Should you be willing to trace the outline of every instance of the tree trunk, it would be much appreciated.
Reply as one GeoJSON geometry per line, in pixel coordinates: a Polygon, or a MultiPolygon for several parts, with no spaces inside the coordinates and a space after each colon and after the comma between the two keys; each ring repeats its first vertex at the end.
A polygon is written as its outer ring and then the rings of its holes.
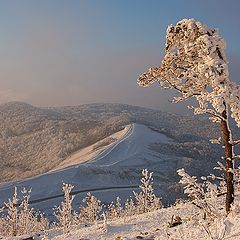
{"type": "Polygon", "coordinates": [[[233,203],[234,199],[234,192],[233,173],[228,171],[230,170],[228,169],[233,169],[233,145],[228,142],[232,139],[230,139],[230,133],[231,135],[228,125],[228,121],[227,110],[223,111],[222,116],[225,120],[226,121],[222,120],[221,123],[221,128],[223,140],[225,148],[225,152],[226,168],[226,182],[227,186],[226,203],[226,212],[228,213],[230,212],[231,204],[233,203]]]}

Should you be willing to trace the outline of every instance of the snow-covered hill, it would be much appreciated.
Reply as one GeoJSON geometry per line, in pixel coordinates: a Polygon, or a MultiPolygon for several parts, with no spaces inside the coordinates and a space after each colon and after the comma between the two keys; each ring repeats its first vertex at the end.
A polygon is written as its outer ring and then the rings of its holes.
{"type": "Polygon", "coordinates": [[[218,127],[210,122],[206,119],[192,116],[182,116],[151,109],[120,104],[94,104],[54,108],[43,108],[35,107],[25,103],[18,102],[6,103],[0,106],[0,161],[1,165],[0,182],[24,179],[38,175],[59,167],[62,163],[74,153],[99,141],[121,130],[128,124],[137,123],[149,126],[162,133],[174,139],[176,144],[172,144],[172,149],[166,144],[154,145],[150,146],[161,153],[169,154],[170,149],[176,155],[198,159],[208,158],[209,159],[213,158],[218,154],[208,141],[210,137],[218,137],[218,127]],[[185,145],[191,146],[185,149],[185,145]]]}
{"type": "MultiPolygon", "coordinates": [[[[32,190],[30,202],[35,209],[39,209],[47,213],[51,213],[54,205],[59,204],[62,200],[62,184],[67,183],[72,184],[76,195],[74,203],[76,207],[88,191],[92,192],[105,203],[109,203],[118,196],[124,200],[132,194],[132,190],[136,189],[139,184],[139,178],[142,169],[147,167],[149,171],[154,171],[154,184],[157,195],[161,196],[164,204],[174,202],[176,198],[182,196],[180,189],[177,183],[179,179],[177,175],[176,170],[183,167],[189,169],[199,171],[198,167],[199,163],[192,158],[179,155],[177,152],[171,151],[176,143],[174,140],[159,132],[155,131],[144,125],[138,124],[132,124],[126,127],[125,132],[120,138],[114,141],[95,154],[93,149],[88,154],[92,155],[87,162],[70,166],[60,169],[25,180],[0,184],[0,207],[13,193],[15,185],[20,189],[24,187],[32,190]],[[159,151],[155,146],[166,146],[165,151],[159,151]]],[[[72,157],[79,156],[77,151],[72,157]]],[[[93,144],[92,149],[97,146],[93,144]]],[[[81,163],[81,154],[79,160],[81,163]]]]}
{"type": "Polygon", "coordinates": [[[123,136],[100,151],[87,162],[70,166],[25,180],[6,183],[0,185],[0,198],[1,204],[6,201],[12,195],[15,185],[20,189],[24,187],[28,189],[32,189],[31,197],[30,201],[33,202],[34,209],[40,209],[46,212],[52,212],[52,207],[62,201],[62,183],[71,183],[74,187],[74,191],[77,195],[75,199],[75,205],[79,204],[80,199],[89,191],[92,192],[104,202],[111,202],[117,195],[124,199],[132,195],[132,190],[138,188],[140,173],[142,169],[148,166],[150,170],[154,171],[155,183],[158,194],[175,197],[175,192],[170,193],[166,192],[169,187],[175,185],[175,172],[176,168],[183,167],[184,163],[181,158],[170,156],[156,152],[149,147],[154,143],[167,143],[172,142],[172,139],[143,125],[137,124],[132,124],[126,127],[126,130],[123,136]]]}
{"type": "MultiPolygon", "coordinates": [[[[210,172],[215,161],[222,153],[214,148],[209,148],[204,137],[192,132],[185,134],[182,128],[180,132],[167,128],[170,123],[164,121],[165,128],[150,124],[146,125],[137,123],[131,123],[119,131],[93,144],[74,152],[64,159],[57,166],[46,173],[23,180],[8,182],[0,184],[0,206],[13,195],[14,187],[32,189],[30,201],[30,206],[45,212],[51,221],[52,217],[53,207],[63,201],[62,183],[70,183],[75,187],[71,192],[75,195],[73,206],[76,210],[81,204],[83,199],[89,191],[105,204],[110,203],[119,195],[123,202],[131,195],[133,190],[138,189],[140,173],[144,167],[153,172],[155,194],[162,197],[163,204],[173,203],[177,197],[182,196],[182,191],[178,184],[179,178],[176,174],[176,170],[183,167],[192,175],[203,175],[210,172]]],[[[229,224],[237,224],[239,214],[229,219],[221,218],[212,222],[206,222],[201,225],[201,213],[193,206],[188,204],[165,209],[152,213],[135,216],[108,222],[103,228],[101,221],[89,227],[78,226],[76,230],[65,236],[61,236],[61,230],[50,230],[48,234],[50,238],[63,239],[77,239],[81,238],[88,239],[178,239],[184,238],[197,239],[207,239],[206,225],[213,231],[220,224],[223,230],[225,225],[229,233],[229,224]],[[167,227],[173,215],[180,216],[183,222],[178,228],[171,228],[167,227]]],[[[238,236],[237,229],[232,228],[233,237],[238,236]]],[[[224,206],[222,198],[222,202],[220,206],[224,206]]]]}

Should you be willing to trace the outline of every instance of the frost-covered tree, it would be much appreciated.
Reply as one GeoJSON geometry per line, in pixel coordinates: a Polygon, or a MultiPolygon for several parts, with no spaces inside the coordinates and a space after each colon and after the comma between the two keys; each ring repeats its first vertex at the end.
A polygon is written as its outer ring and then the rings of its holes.
{"type": "Polygon", "coordinates": [[[159,82],[160,86],[166,89],[176,89],[180,95],[174,98],[175,102],[186,100],[193,97],[197,100],[198,106],[193,108],[195,114],[201,114],[206,113],[211,115],[210,118],[213,122],[220,122],[222,135],[222,142],[225,148],[226,174],[227,191],[226,200],[226,211],[229,212],[234,199],[234,162],[235,156],[233,150],[235,144],[240,144],[240,140],[234,140],[231,133],[229,121],[230,116],[235,120],[237,126],[240,127],[240,87],[236,84],[229,80],[228,63],[225,53],[226,44],[223,38],[219,36],[217,29],[210,29],[205,25],[193,19],[183,19],[176,24],[176,26],[171,25],[167,28],[166,37],[165,55],[159,67],[151,68],[146,72],[141,75],[138,79],[138,84],[143,87],[148,86],[155,82],[159,82]]]}
{"type": "Polygon", "coordinates": [[[147,169],[143,169],[142,172],[141,185],[139,186],[141,190],[139,193],[133,191],[134,197],[135,195],[136,205],[136,209],[139,213],[143,213],[152,211],[161,208],[161,202],[159,198],[154,194],[152,172],[149,173],[147,169]]]}
{"type": "Polygon", "coordinates": [[[29,202],[31,190],[26,190],[28,189],[23,188],[23,190],[21,191],[23,195],[23,198],[19,207],[18,218],[18,227],[21,234],[26,234],[30,232],[34,229],[37,224],[37,219],[35,215],[34,214],[34,209],[29,207],[29,202]]]}
{"type": "Polygon", "coordinates": [[[44,231],[48,229],[49,224],[47,220],[42,213],[37,213],[34,209],[29,207],[29,202],[31,190],[26,190],[25,188],[21,191],[22,195],[22,199],[18,198],[17,192],[17,188],[15,186],[14,193],[12,199],[9,199],[7,203],[3,204],[5,205],[1,210],[0,208],[0,213],[2,213],[2,216],[0,216],[0,233],[4,236],[14,236],[33,233],[39,231],[44,231]]]}
{"type": "Polygon", "coordinates": [[[63,232],[67,234],[70,230],[71,225],[74,223],[75,216],[73,211],[72,204],[74,197],[75,196],[70,196],[70,193],[73,188],[74,187],[70,184],[66,184],[64,183],[62,188],[64,195],[64,200],[61,204],[61,205],[55,208],[55,212],[54,214],[56,217],[58,221],[58,225],[63,228],[63,232]]]}
{"type": "Polygon", "coordinates": [[[10,199],[9,198],[8,203],[5,203],[5,207],[7,210],[7,215],[5,219],[2,219],[2,223],[4,223],[5,221],[4,227],[6,227],[9,229],[2,229],[2,231],[6,231],[6,233],[10,236],[16,236],[17,234],[18,216],[18,206],[17,189],[15,186],[14,191],[14,193],[12,199],[10,199]]]}

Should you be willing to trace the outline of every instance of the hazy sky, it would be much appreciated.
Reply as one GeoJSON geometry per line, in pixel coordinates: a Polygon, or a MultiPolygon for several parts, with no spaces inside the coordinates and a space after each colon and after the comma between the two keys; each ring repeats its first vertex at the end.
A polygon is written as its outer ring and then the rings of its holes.
{"type": "Polygon", "coordinates": [[[168,25],[176,22],[183,18],[194,18],[199,20],[211,27],[216,27],[220,29],[220,33],[226,40],[228,45],[227,52],[230,63],[230,77],[237,82],[240,71],[240,33],[239,29],[240,17],[240,0],[234,0],[163,0],[44,0],[0,0],[0,103],[16,100],[23,101],[39,106],[77,105],[86,103],[101,102],[116,102],[151,107],[171,111],[179,111],[179,106],[169,103],[169,92],[162,90],[156,85],[149,88],[141,88],[136,84],[136,80],[139,75],[150,67],[159,65],[165,42],[165,32],[168,25]]]}

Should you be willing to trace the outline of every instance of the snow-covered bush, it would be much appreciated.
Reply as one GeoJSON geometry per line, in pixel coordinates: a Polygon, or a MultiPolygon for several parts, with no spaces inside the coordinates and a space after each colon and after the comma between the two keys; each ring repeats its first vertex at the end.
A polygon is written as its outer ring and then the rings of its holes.
{"type": "Polygon", "coordinates": [[[202,182],[197,182],[197,178],[195,176],[191,176],[185,172],[184,168],[177,170],[178,175],[181,176],[181,180],[178,182],[184,185],[184,193],[187,194],[193,204],[202,210],[203,210],[204,214],[206,215],[206,214],[211,217],[215,217],[219,215],[219,211],[216,206],[212,206],[207,199],[213,198],[222,195],[227,192],[226,191],[226,184],[224,184],[224,182],[221,177],[216,177],[215,175],[211,174],[207,177],[203,177],[201,178],[202,182]],[[213,181],[217,179],[220,180],[220,184],[218,184],[214,183],[207,179],[212,179],[213,181]]]}
{"type": "Polygon", "coordinates": [[[17,193],[17,189],[15,186],[14,193],[12,199],[9,199],[8,203],[5,203],[5,208],[3,207],[1,210],[2,212],[6,207],[7,213],[6,217],[2,216],[1,221],[1,225],[0,230],[1,228],[1,233],[5,236],[16,236],[18,231],[17,229],[18,221],[18,202],[17,193]]]}
{"type": "Polygon", "coordinates": [[[115,201],[116,202],[111,202],[107,207],[106,213],[106,217],[109,219],[121,218],[122,217],[130,216],[147,212],[153,211],[161,208],[162,206],[160,199],[154,193],[152,172],[149,173],[147,169],[143,169],[142,172],[142,178],[140,179],[141,183],[139,187],[141,191],[137,192],[133,191],[134,200],[131,196],[128,198],[124,204],[124,206],[121,206],[121,200],[118,196],[115,201]]]}
{"type": "Polygon", "coordinates": [[[205,192],[203,188],[203,184],[199,183],[197,183],[197,180],[195,176],[191,176],[185,172],[184,168],[177,170],[177,172],[182,178],[180,181],[180,183],[184,185],[184,193],[188,195],[191,199],[195,200],[196,199],[204,199],[205,197],[205,192]]]}
{"type": "Polygon", "coordinates": [[[74,198],[74,196],[70,196],[70,193],[73,188],[74,187],[70,184],[66,184],[64,183],[62,188],[64,195],[64,201],[58,206],[54,209],[54,214],[58,220],[57,225],[58,226],[63,228],[63,232],[67,234],[70,230],[71,225],[75,224],[74,223],[75,215],[72,207],[72,203],[74,198]]]}
{"type": "Polygon", "coordinates": [[[47,219],[45,218],[43,214],[39,212],[35,212],[34,209],[29,207],[29,202],[31,190],[27,191],[24,187],[21,192],[23,195],[22,200],[19,207],[18,219],[18,223],[19,233],[23,234],[27,234],[32,232],[41,231],[48,229],[49,224],[47,219]]]}
{"type": "MultiPolygon", "coordinates": [[[[64,183],[62,188],[64,195],[64,200],[60,205],[55,207],[53,213],[57,220],[58,221],[50,225],[51,228],[62,228],[64,234],[71,232],[71,227],[82,223],[89,224],[98,221],[105,230],[107,229],[107,220],[130,216],[156,210],[162,207],[160,199],[154,194],[152,172],[150,174],[147,169],[143,169],[140,188],[142,190],[138,193],[133,191],[134,199],[128,198],[122,207],[120,197],[117,197],[114,202],[109,204],[105,212],[103,210],[103,206],[100,200],[99,200],[89,192],[87,193],[86,197],[82,200],[85,206],[80,206],[79,213],[74,211],[72,205],[74,198],[71,193],[73,185],[64,183]]],[[[30,192],[23,188],[22,193],[22,200],[18,199],[17,193],[17,189],[16,187],[13,196],[0,211],[0,234],[0,238],[3,236],[14,236],[34,233],[39,232],[46,238],[47,236],[45,231],[49,229],[49,223],[42,213],[35,212],[34,209],[29,207],[30,192]]]]}
{"type": "Polygon", "coordinates": [[[22,195],[22,199],[18,199],[17,194],[17,188],[15,187],[14,193],[12,199],[10,199],[0,211],[2,215],[0,219],[0,236],[14,236],[32,233],[40,231],[44,231],[48,229],[49,225],[48,221],[43,214],[37,212],[32,208],[29,207],[29,202],[31,190],[27,191],[24,187],[22,191],[21,190],[22,195]]]}
{"type": "Polygon", "coordinates": [[[89,192],[88,192],[86,197],[83,200],[83,204],[84,202],[86,206],[84,207],[80,207],[79,220],[81,222],[87,223],[91,223],[97,221],[99,217],[99,214],[102,209],[102,205],[100,200],[99,200],[89,192]]]}
{"type": "Polygon", "coordinates": [[[113,219],[122,217],[123,213],[123,209],[121,205],[121,201],[120,197],[117,197],[115,201],[116,202],[112,202],[107,206],[106,217],[109,219],[113,219]]]}
{"type": "Polygon", "coordinates": [[[124,205],[123,215],[126,216],[131,216],[137,214],[136,210],[136,206],[132,198],[131,197],[127,199],[124,205]]]}
{"type": "Polygon", "coordinates": [[[141,185],[139,186],[141,190],[139,193],[138,193],[134,191],[133,192],[135,199],[135,203],[137,212],[140,213],[148,212],[159,209],[162,207],[160,199],[154,194],[152,172],[149,173],[147,169],[143,169],[142,172],[141,185]]]}

